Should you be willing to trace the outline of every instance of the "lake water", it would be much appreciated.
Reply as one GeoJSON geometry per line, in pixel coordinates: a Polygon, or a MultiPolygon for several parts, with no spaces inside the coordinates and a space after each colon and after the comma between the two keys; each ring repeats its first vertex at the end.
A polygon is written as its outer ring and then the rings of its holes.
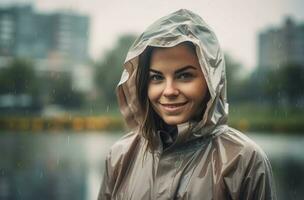
{"type": "MultiPolygon", "coordinates": [[[[31,134],[21,133],[2,133],[0,136],[0,199],[29,200],[35,199],[52,200],[62,199],[85,200],[95,200],[99,189],[103,172],[103,166],[105,157],[110,147],[118,138],[122,136],[122,133],[103,133],[97,132],[71,133],[67,132],[57,133],[52,133],[31,134]]],[[[251,133],[247,135],[252,138],[263,148],[270,159],[274,169],[274,174],[276,181],[279,199],[304,199],[304,194],[303,190],[304,186],[304,136],[299,135],[289,136],[285,134],[251,133]]]]}

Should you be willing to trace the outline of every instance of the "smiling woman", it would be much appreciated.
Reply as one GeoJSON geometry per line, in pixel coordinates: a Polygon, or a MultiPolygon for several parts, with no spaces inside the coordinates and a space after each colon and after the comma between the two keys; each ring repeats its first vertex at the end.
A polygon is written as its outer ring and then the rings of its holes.
{"type": "Polygon", "coordinates": [[[111,149],[106,160],[105,172],[100,192],[99,199],[235,199],[276,199],[272,182],[272,173],[270,164],[264,152],[251,140],[243,134],[227,125],[228,107],[226,96],[226,85],[225,64],[222,53],[215,35],[209,27],[199,16],[188,10],[180,10],[160,19],[150,26],[136,41],[130,49],[125,62],[125,70],[122,75],[117,91],[121,111],[132,131],[117,142],[111,149]]]}

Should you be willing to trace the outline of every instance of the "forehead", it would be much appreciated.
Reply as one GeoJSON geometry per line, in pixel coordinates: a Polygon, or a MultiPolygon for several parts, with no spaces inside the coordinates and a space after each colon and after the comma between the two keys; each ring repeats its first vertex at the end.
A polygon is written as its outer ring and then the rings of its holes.
{"type": "Polygon", "coordinates": [[[187,45],[182,43],[173,47],[163,48],[154,48],[151,54],[150,68],[152,69],[156,69],[160,70],[164,68],[168,68],[172,69],[176,68],[183,67],[190,65],[197,68],[201,68],[200,67],[197,56],[195,52],[192,48],[187,45]]]}

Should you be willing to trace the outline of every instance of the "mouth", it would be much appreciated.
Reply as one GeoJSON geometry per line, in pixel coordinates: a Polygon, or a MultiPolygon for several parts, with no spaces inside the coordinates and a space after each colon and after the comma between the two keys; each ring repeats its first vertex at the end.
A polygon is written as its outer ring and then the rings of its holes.
{"type": "Polygon", "coordinates": [[[179,112],[188,102],[187,100],[186,102],[176,103],[160,103],[161,106],[166,112],[171,113],[179,112]]]}

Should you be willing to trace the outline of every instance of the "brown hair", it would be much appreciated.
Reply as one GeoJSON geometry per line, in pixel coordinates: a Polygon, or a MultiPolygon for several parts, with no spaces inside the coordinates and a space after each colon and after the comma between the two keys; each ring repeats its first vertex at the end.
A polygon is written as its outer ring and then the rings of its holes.
{"type": "MultiPolygon", "coordinates": [[[[144,114],[143,120],[140,126],[140,131],[143,137],[147,139],[147,149],[155,150],[157,144],[155,139],[157,135],[157,131],[165,128],[166,124],[157,113],[153,109],[148,98],[149,73],[151,58],[154,49],[159,48],[165,48],[163,47],[156,47],[148,46],[145,50],[139,57],[138,66],[136,75],[136,79],[137,97],[141,108],[144,114]]],[[[189,50],[196,54],[195,47],[193,43],[187,41],[182,43],[189,47],[189,50]]]]}
{"type": "Polygon", "coordinates": [[[148,46],[145,50],[139,57],[136,79],[137,96],[140,106],[140,107],[144,114],[143,120],[140,126],[140,132],[143,136],[143,137],[147,139],[147,149],[155,150],[156,144],[155,137],[157,132],[161,127],[164,123],[163,121],[154,110],[151,105],[148,98],[149,71],[152,52],[154,47],[148,46]]]}

